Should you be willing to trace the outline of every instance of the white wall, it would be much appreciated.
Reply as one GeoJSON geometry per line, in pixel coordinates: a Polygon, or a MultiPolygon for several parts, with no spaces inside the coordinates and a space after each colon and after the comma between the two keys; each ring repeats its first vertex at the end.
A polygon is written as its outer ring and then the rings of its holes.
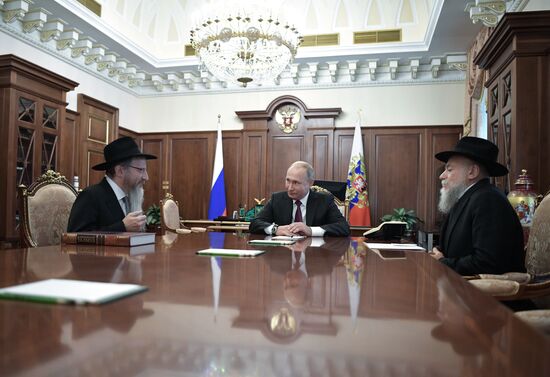
{"type": "Polygon", "coordinates": [[[216,129],[217,113],[222,116],[223,129],[241,129],[242,125],[234,111],[263,110],[276,98],[283,95],[292,95],[301,99],[308,108],[341,107],[343,112],[336,120],[336,127],[352,127],[358,119],[358,110],[362,108],[363,114],[362,125],[376,126],[450,125],[463,123],[464,91],[464,83],[403,86],[389,86],[354,88],[276,91],[223,94],[145,98],[140,100],[142,127],[139,132],[212,130],[216,129]]]}
{"type": "Polygon", "coordinates": [[[13,54],[17,56],[79,83],[80,85],[76,87],[75,91],[69,92],[67,96],[68,108],[77,111],[77,94],[82,93],[113,106],[119,108],[119,122],[121,126],[132,129],[137,129],[141,128],[139,113],[136,109],[139,109],[139,98],[112,85],[93,75],[81,70],[76,67],[34,47],[18,40],[5,33],[0,32],[0,54],[13,54]]]}
{"type": "Polygon", "coordinates": [[[526,6],[525,5],[524,11],[531,11],[546,10],[550,10],[550,0],[530,0],[526,6]]]}
{"type": "Polygon", "coordinates": [[[301,99],[308,108],[341,107],[344,112],[337,118],[336,127],[352,127],[358,119],[358,110],[362,109],[363,115],[362,125],[375,126],[441,125],[462,124],[463,120],[464,92],[464,83],[449,83],[402,86],[374,86],[358,88],[345,88],[302,90],[289,90],[239,93],[180,95],[155,97],[138,97],[110,84],[95,76],[26,43],[20,41],[0,31],[0,54],[14,54],[79,83],[75,91],[68,93],[69,109],[77,110],[77,93],[83,93],[120,109],[120,126],[140,132],[188,131],[215,130],[217,121],[217,114],[222,114],[223,129],[241,129],[242,125],[234,111],[263,110],[276,98],[283,95],[293,95],[301,99]]]}

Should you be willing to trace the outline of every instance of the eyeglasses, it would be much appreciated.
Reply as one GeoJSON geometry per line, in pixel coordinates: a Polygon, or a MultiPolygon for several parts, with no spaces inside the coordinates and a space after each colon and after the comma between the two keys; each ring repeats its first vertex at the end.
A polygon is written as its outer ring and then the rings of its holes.
{"type": "Polygon", "coordinates": [[[146,174],[147,168],[143,168],[130,165],[128,166],[137,170],[143,175],[145,172],[146,174]]]}

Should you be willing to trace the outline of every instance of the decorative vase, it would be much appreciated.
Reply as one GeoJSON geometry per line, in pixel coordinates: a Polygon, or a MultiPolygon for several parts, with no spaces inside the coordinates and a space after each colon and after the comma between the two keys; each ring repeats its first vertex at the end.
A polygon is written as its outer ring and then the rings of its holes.
{"type": "Polygon", "coordinates": [[[519,217],[521,225],[524,227],[531,227],[536,206],[537,198],[537,193],[533,190],[534,185],[533,181],[525,169],[522,169],[521,173],[515,182],[514,189],[508,195],[508,199],[519,217]]]}

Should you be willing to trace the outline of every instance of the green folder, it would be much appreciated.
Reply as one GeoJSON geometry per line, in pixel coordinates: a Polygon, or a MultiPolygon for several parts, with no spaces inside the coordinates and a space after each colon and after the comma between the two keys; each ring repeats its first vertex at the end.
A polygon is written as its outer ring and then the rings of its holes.
{"type": "Polygon", "coordinates": [[[64,279],[50,279],[18,285],[0,289],[0,299],[27,301],[55,304],[74,304],[79,305],[98,304],[102,304],[145,291],[149,288],[144,286],[132,284],[107,283],[64,279]]]}

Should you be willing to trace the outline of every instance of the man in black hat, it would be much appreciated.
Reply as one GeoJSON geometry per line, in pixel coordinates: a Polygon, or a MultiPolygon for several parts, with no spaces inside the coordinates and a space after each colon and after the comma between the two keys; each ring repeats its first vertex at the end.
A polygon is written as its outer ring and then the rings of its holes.
{"type": "Polygon", "coordinates": [[[462,275],[473,275],[483,273],[499,274],[514,271],[521,272],[525,271],[524,259],[523,234],[518,217],[504,194],[488,181],[490,176],[502,176],[508,174],[507,168],[497,162],[498,147],[487,140],[475,137],[463,137],[452,150],[438,153],[434,157],[446,163],[444,172],[439,177],[442,183],[439,210],[447,215],[441,230],[439,248],[434,248],[430,254],[462,275]]]}
{"type": "Polygon", "coordinates": [[[135,232],[144,230],[146,216],[142,214],[143,185],[148,179],[146,160],[157,158],[153,155],[143,154],[133,139],[129,137],[122,137],[107,145],[104,149],[105,162],[92,167],[93,170],[106,171],[106,175],[100,183],[88,187],[79,194],[72,208],[68,224],[68,232],[87,231],[112,231],[119,232],[130,231],[135,232]]]}

